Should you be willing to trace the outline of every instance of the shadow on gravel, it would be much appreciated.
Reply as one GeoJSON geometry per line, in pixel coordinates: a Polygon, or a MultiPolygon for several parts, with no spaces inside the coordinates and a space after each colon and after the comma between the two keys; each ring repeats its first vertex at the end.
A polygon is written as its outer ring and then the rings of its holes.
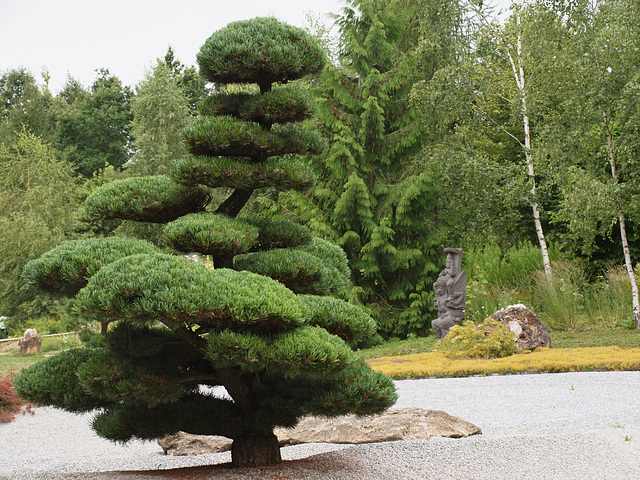
{"type": "Polygon", "coordinates": [[[162,470],[97,472],[68,474],[61,478],[72,480],[192,480],[227,479],[262,480],[332,479],[360,480],[364,477],[364,473],[358,462],[353,459],[339,458],[308,458],[306,459],[284,461],[281,465],[256,468],[241,468],[233,469],[230,464],[225,464],[162,470]]]}

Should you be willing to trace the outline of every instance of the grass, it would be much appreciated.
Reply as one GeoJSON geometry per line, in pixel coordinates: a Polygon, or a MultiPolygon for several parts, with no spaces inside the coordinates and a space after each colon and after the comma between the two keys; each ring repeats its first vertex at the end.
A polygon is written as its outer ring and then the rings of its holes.
{"type": "Polygon", "coordinates": [[[16,374],[25,368],[45,358],[45,354],[26,355],[18,353],[10,353],[8,354],[0,354],[0,375],[16,374]]]}
{"type": "MultiPolygon", "coordinates": [[[[16,374],[25,368],[43,359],[54,352],[74,347],[73,335],[64,337],[46,337],[41,340],[43,341],[40,354],[28,355],[22,354],[18,352],[12,352],[0,354],[0,376],[6,374],[16,374]]],[[[6,344],[1,345],[6,347],[6,344]]]]}

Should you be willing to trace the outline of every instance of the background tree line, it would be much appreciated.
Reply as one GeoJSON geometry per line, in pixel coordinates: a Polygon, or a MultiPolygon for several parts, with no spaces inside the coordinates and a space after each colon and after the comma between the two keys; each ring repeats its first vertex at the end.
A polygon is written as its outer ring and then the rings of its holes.
{"type": "MultiPolygon", "coordinates": [[[[354,287],[349,300],[366,305],[379,323],[383,336],[425,335],[434,316],[432,283],[444,264],[443,246],[464,247],[470,262],[478,260],[485,249],[504,262],[529,245],[539,245],[537,263],[551,285],[560,282],[552,260],[581,261],[588,281],[595,279],[609,263],[626,265],[630,285],[628,314],[640,318],[634,269],[638,256],[638,194],[640,11],[636,0],[518,0],[502,21],[481,3],[464,0],[346,0],[344,10],[335,16],[338,37],[332,37],[315,21],[308,27],[323,40],[331,62],[321,74],[299,85],[315,98],[316,114],[312,121],[324,136],[326,147],[321,157],[304,159],[318,177],[316,187],[305,194],[262,189],[249,204],[253,214],[269,218],[284,217],[310,226],[316,234],[339,243],[349,257],[354,287]]],[[[144,227],[96,221],[85,215],[81,204],[94,188],[116,177],[164,173],[172,161],[186,155],[180,133],[199,109],[198,102],[213,85],[204,82],[195,68],[181,64],[170,50],[133,90],[103,68],[91,87],[87,89],[71,77],[55,97],[49,90],[45,73],[40,85],[31,73],[21,69],[5,71],[0,77],[0,217],[3,254],[0,263],[0,312],[17,325],[31,318],[55,315],[56,304],[27,287],[19,276],[23,264],[62,241],[116,231],[135,237],[144,227]]],[[[471,301],[482,282],[469,263],[471,301]]]]}

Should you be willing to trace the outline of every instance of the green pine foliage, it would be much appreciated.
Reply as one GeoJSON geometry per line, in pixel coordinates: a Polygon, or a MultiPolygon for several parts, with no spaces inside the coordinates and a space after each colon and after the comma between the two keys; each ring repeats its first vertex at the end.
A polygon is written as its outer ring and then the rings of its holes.
{"type": "Polygon", "coordinates": [[[314,295],[302,295],[300,298],[310,313],[311,317],[308,322],[313,325],[317,325],[323,328],[330,333],[338,336],[350,344],[369,339],[376,333],[376,324],[362,307],[344,302],[332,297],[322,297],[314,295]]]}
{"type": "Polygon", "coordinates": [[[92,426],[101,436],[116,441],[156,438],[182,430],[196,434],[223,435],[233,439],[232,462],[236,467],[280,463],[279,445],[272,429],[277,426],[292,426],[304,415],[378,414],[397,400],[391,378],[373,371],[349,347],[375,334],[375,323],[363,310],[336,298],[314,301],[319,295],[340,294],[350,285],[347,258],[342,248],[312,237],[310,228],[287,221],[237,217],[257,187],[305,189],[312,185],[311,170],[292,158],[292,153],[316,151],[320,145],[314,133],[306,133],[309,108],[298,93],[286,94],[284,83],[320,70],[325,58],[313,39],[302,30],[284,25],[272,18],[235,23],[211,36],[198,56],[202,74],[212,82],[259,82],[260,92],[206,102],[205,115],[184,131],[192,155],[176,162],[167,176],[126,178],[103,186],[87,199],[86,208],[94,216],[167,224],[164,231],[175,250],[213,256],[213,265],[162,252],[150,244],[111,239],[85,241],[60,247],[44,256],[24,273],[34,282],[69,293],[79,290],[71,302],[74,314],[109,324],[101,348],[83,349],[49,359],[19,374],[18,393],[39,403],[77,411],[101,408],[92,426]],[[214,196],[210,189],[223,186],[233,191],[216,209],[208,203],[214,196]],[[223,387],[232,399],[212,397],[210,387],[223,387]],[[93,248],[97,258],[87,258],[93,248]]]}
{"type": "Polygon", "coordinates": [[[143,240],[112,237],[69,241],[47,252],[40,257],[29,262],[23,269],[23,278],[45,291],[62,293],[70,296],[75,294],[88,283],[90,277],[94,275],[101,267],[121,258],[134,254],[158,252],[158,248],[143,240]]]}
{"type": "Polygon", "coordinates": [[[318,72],[323,68],[325,61],[324,54],[314,39],[298,28],[283,24],[274,18],[261,18],[231,23],[227,27],[215,33],[206,41],[197,57],[203,75],[210,81],[217,83],[257,83],[263,92],[269,91],[274,82],[287,82],[318,72]]]}
{"type": "Polygon", "coordinates": [[[201,117],[192,123],[185,129],[184,136],[191,153],[195,155],[222,156],[237,156],[241,157],[250,156],[314,153],[318,153],[321,148],[321,143],[317,134],[294,124],[279,125],[267,130],[259,123],[241,119],[228,115],[217,117],[201,117]]]}
{"type": "Polygon", "coordinates": [[[256,248],[259,250],[265,250],[273,248],[285,248],[296,247],[306,245],[315,240],[312,236],[312,232],[308,227],[285,220],[253,219],[246,219],[247,223],[253,225],[259,229],[258,239],[256,248]]]}
{"type": "Polygon", "coordinates": [[[260,230],[244,221],[228,217],[224,215],[207,212],[202,212],[185,215],[169,223],[165,228],[165,232],[169,240],[170,245],[176,250],[184,252],[197,252],[207,255],[229,255],[234,256],[238,254],[247,252],[257,244],[260,230]]]}
{"type": "Polygon", "coordinates": [[[328,293],[328,280],[323,273],[323,264],[319,258],[307,252],[294,249],[275,249],[269,251],[257,252],[239,256],[234,259],[234,269],[254,272],[278,280],[297,293],[307,293],[316,292],[321,294],[328,293]]]}
{"type": "Polygon", "coordinates": [[[310,114],[308,93],[301,89],[284,88],[275,89],[260,96],[253,95],[246,93],[234,93],[210,96],[203,102],[200,108],[201,113],[206,116],[215,115],[231,115],[237,118],[266,125],[277,123],[282,124],[292,122],[298,122],[309,118],[310,114]]]}
{"type": "Polygon", "coordinates": [[[226,157],[216,157],[198,156],[184,158],[174,163],[174,170],[172,174],[176,181],[183,183],[195,183],[214,188],[224,187],[251,190],[268,187],[275,187],[285,190],[290,189],[304,191],[308,190],[315,182],[314,172],[308,167],[299,162],[283,160],[279,158],[269,159],[259,164],[247,163],[226,157]]]}
{"type": "Polygon", "coordinates": [[[186,214],[204,210],[210,199],[209,195],[203,190],[198,188],[188,188],[175,182],[168,176],[159,176],[135,177],[116,181],[103,185],[91,194],[85,203],[85,207],[90,215],[108,220],[115,219],[133,220],[140,222],[165,223],[186,214]]]}

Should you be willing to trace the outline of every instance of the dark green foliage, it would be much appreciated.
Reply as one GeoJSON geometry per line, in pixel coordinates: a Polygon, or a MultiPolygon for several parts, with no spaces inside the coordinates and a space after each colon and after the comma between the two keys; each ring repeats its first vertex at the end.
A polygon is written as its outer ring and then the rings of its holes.
{"type": "Polygon", "coordinates": [[[153,407],[160,404],[175,402],[185,393],[185,388],[175,377],[171,377],[166,374],[155,374],[136,363],[125,361],[118,355],[105,349],[99,349],[89,360],[79,365],[76,373],[79,383],[87,394],[114,404],[125,402],[129,404],[143,405],[147,407],[153,407]]]}
{"type": "Polygon", "coordinates": [[[296,293],[301,294],[311,293],[318,295],[336,294],[343,291],[349,286],[348,266],[344,251],[338,247],[315,237],[311,244],[295,248],[289,248],[261,251],[235,257],[234,262],[234,268],[241,270],[246,270],[268,276],[283,283],[296,293]]]}
{"type": "Polygon", "coordinates": [[[36,285],[41,289],[52,292],[59,292],[71,296],[76,294],[101,267],[123,257],[135,254],[158,252],[157,248],[148,242],[143,240],[110,237],[81,240],[76,240],[65,243],[47,252],[37,259],[30,261],[23,270],[23,276],[27,281],[36,285]]]}
{"type": "Polygon", "coordinates": [[[178,328],[182,325],[200,325],[207,329],[216,328],[244,329],[262,332],[276,330],[286,330],[300,325],[303,320],[300,304],[295,295],[281,284],[263,276],[225,269],[210,270],[185,258],[162,254],[144,254],[130,256],[103,267],[76,296],[74,303],[79,313],[111,318],[125,318],[135,322],[150,323],[160,320],[171,328],[178,328]]]}
{"type": "Polygon", "coordinates": [[[54,120],[51,108],[52,99],[50,94],[47,90],[41,91],[33,75],[23,68],[4,71],[0,77],[0,144],[9,145],[20,133],[30,133],[39,137],[44,141],[50,142],[53,134],[54,120]]]}
{"type": "Polygon", "coordinates": [[[307,310],[310,314],[309,324],[313,325],[317,325],[323,328],[330,333],[338,336],[348,343],[353,344],[358,341],[365,342],[376,333],[376,325],[374,321],[362,307],[344,302],[332,297],[323,297],[312,295],[302,295],[298,298],[305,304],[307,310]]]}
{"type": "Polygon", "coordinates": [[[258,240],[256,249],[261,250],[265,250],[273,248],[285,248],[296,247],[309,244],[312,240],[312,235],[311,231],[308,227],[285,220],[251,219],[247,219],[246,222],[257,227],[259,230],[258,240]]]}
{"type": "Polygon", "coordinates": [[[234,258],[234,268],[238,270],[245,270],[264,275],[279,281],[296,293],[311,293],[326,294],[331,286],[325,283],[323,264],[317,256],[297,249],[275,249],[266,251],[245,254],[234,258]]]}
{"type": "Polygon", "coordinates": [[[114,181],[99,188],[85,201],[85,208],[91,215],[105,219],[124,219],[142,222],[161,223],[166,223],[186,214],[204,210],[210,199],[209,195],[202,189],[185,187],[176,183],[166,176],[150,176],[130,178],[114,181]]]}
{"type": "Polygon", "coordinates": [[[237,368],[243,372],[254,372],[258,371],[264,367],[264,353],[268,346],[268,342],[260,336],[250,332],[235,332],[229,329],[217,332],[211,332],[207,338],[207,346],[205,350],[205,356],[214,368],[237,368]]]}
{"type": "Polygon", "coordinates": [[[200,109],[202,114],[206,116],[219,115],[231,115],[240,119],[259,123],[263,125],[281,124],[306,120],[309,116],[309,101],[308,96],[304,90],[285,89],[275,89],[262,95],[257,95],[246,93],[224,94],[208,97],[202,104],[200,109]]]}
{"type": "Polygon", "coordinates": [[[96,356],[102,355],[103,351],[99,349],[87,349],[82,348],[64,351],[43,361],[34,364],[21,372],[14,380],[14,389],[21,397],[39,405],[50,405],[73,412],[85,412],[104,405],[103,401],[87,393],[80,384],[76,373],[79,367],[96,356]]]}
{"type": "MultiPolygon", "coordinates": [[[[428,297],[437,267],[435,260],[444,237],[442,228],[437,221],[438,203],[437,177],[424,168],[418,154],[426,137],[420,118],[429,114],[409,105],[409,95],[417,77],[414,52],[419,36],[416,31],[425,14],[424,2],[349,0],[341,16],[337,17],[342,43],[339,67],[328,66],[323,72],[318,111],[323,130],[332,142],[316,166],[321,175],[313,197],[316,212],[322,212],[326,223],[319,231],[331,230],[331,235],[345,250],[350,263],[352,280],[356,287],[359,298],[375,316],[380,332],[385,336],[425,335],[435,314],[433,304],[428,297]]],[[[286,208],[299,208],[285,203],[286,208]]],[[[451,19],[438,19],[447,23],[451,19]]]]}
{"type": "Polygon", "coordinates": [[[244,156],[262,157],[287,154],[319,153],[321,147],[320,138],[316,133],[295,124],[275,125],[269,130],[264,129],[262,125],[256,122],[242,120],[229,115],[216,117],[200,117],[185,129],[184,136],[190,151],[193,155],[216,156],[244,156]]]}
{"type": "Polygon", "coordinates": [[[282,190],[290,189],[304,191],[309,189],[315,183],[315,177],[311,169],[299,162],[285,160],[278,158],[270,159],[263,163],[257,164],[245,162],[232,158],[199,156],[197,157],[189,157],[175,162],[173,176],[178,182],[200,184],[214,188],[221,187],[226,187],[250,190],[266,187],[275,187],[282,190]]]}
{"type": "Polygon", "coordinates": [[[163,404],[152,408],[142,405],[123,404],[112,406],[95,417],[92,427],[104,437],[114,441],[125,442],[135,438],[146,440],[153,440],[178,431],[187,431],[196,434],[206,434],[213,431],[229,438],[234,438],[241,429],[247,423],[241,424],[242,415],[238,408],[230,401],[193,393],[182,396],[178,409],[173,403],[163,404]]]}
{"type": "Polygon", "coordinates": [[[349,285],[351,272],[349,267],[349,263],[345,251],[337,245],[315,236],[309,244],[299,248],[299,249],[310,253],[320,258],[325,268],[333,279],[336,286],[336,291],[344,290],[349,285]]]}
{"type": "Polygon", "coordinates": [[[184,215],[167,225],[164,230],[172,247],[179,251],[186,252],[197,252],[208,255],[210,254],[217,255],[221,254],[234,256],[249,251],[258,243],[259,229],[241,220],[233,219],[224,215],[205,212],[184,215]]]}
{"type": "Polygon", "coordinates": [[[89,177],[107,164],[120,168],[128,161],[131,148],[129,134],[132,120],[131,103],[133,92],[116,77],[110,74],[108,70],[100,69],[97,77],[90,90],[86,91],[74,80],[70,79],[57,105],[56,144],[65,159],[71,163],[79,174],[89,177]]]}
{"type": "Polygon", "coordinates": [[[197,56],[201,74],[209,81],[217,83],[257,83],[263,91],[268,91],[273,82],[287,82],[321,70],[325,62],[325,56],[317,42],[302,29],[284,24],[269,17],[231,23],[225,28],[213,34],[204,44],[197,56]]]}

